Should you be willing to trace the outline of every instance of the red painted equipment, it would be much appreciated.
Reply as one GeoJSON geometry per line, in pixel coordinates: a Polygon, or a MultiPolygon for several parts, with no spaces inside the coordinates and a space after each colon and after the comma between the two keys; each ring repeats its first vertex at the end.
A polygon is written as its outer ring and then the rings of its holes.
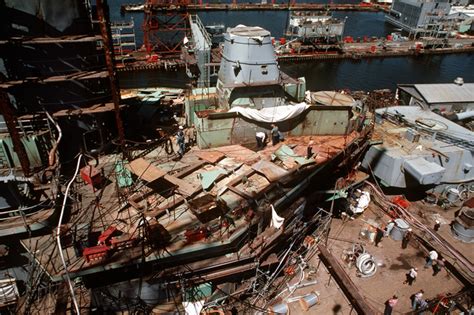
{"type": "Polygon", "coordinates": [[[409,208],[410,204],[410,203],[405,197],[401,196],[394,196],[392,199],[392,203],[396,204],[401,207],[405,209],[409,208]]]}
{"type": "Polygon", "coordinates": [[[117,228],[113,226],[111,226],[101,234],[98,239],[98,245],[108,245],[108,244],[111,239],[113,235],[117,230],[117,228]]]}
{"type": "Polygon", "coordinates": [[[94,167],[90,165],[87,165],[80,170],[81,178],[88,184],[89,184],[94,187],[100,185],[102,181],[100,170],[99,170],[94,167]]]}
{"type": "Polygon", "coordinates": [[[99,245],[99,246],[90,247],[83,250],[83,256],[88,263],[92,260],[100,260],[105,259],[108,255],[110,250],[108,246],[103,245],[99,245]]]}
{"type": "Polygon", "coordinates": [[[280,43],[281,45],[285,45],[286,43],[286,38],[282,37],[281,39],[280,37],[280,43]]]}
{"type": "Polygon", "coordinates": [[[190,32],[189,23],[189,13],[187,7],[193,2],[190,0],[146,0],[145,4],[143,28],[144,36],[144,43],[147,53],[155,52],[161,55],[176,55],[180,53],[182,44],[186,34],[190,32]],[[180,10],[165,12],[163,10],[174,6],[180,10]]]}
{"type": "Polygon", "coordinates": [[[208,235],[209,233],[207,229],[203,228],[197,228],[199,229],[192,230],[188,230],[185,232],[185,236],[188,243],[191,243],[199,241],[204,239],[209,236],[208,235]]]}

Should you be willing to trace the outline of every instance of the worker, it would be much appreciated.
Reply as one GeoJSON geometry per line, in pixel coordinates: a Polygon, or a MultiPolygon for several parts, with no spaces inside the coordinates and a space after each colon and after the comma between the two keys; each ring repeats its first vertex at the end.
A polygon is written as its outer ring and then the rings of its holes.
{"type": "Polygon", "coordinates": [[[257,150],[258,148],[259,150],[264,148],[266,143],[267,136],[265,132],[259,131],[257,132],[256,133],[257,150]]]}
{"type": "Polygon", "coordinates": [[[377,247],[379,247],[379,243],[381,242],[383,237],[384,237],[385,231],[386,230],[378,227],[376,229],[376,233],[374,241],[374,245],[377,247]]]}
{"type": "Polygon", "coordinates": [[[188,128],[187,128],[185,132],[187,140],[187,145],[190,147],[196,144],[197,134],[196,129],[194,124],[193,124],[188,128]]]}
{"type": "Polygon", "coordinates": [[[272,145],[275,145],[279,143],[280,142],[281,134],[280,134],[278,126],[275,125],[277,124],[271,124],[272,127],[271,131],[272,141],[272,145]]]}
{"type": "Polygon", "coordinates": [[[183,130],[184,129],[183,126],[179,126],[178,129],[179,129],[177,134],[176,136],[178,147],[178,153],[180,158],[183,157],[183,156],[185,152],[185,136],[183,130]]]}
{"type": "Polygon", "coordinates": [[[426,258],[426,263],[424,267],[426,268],[430,268],[428,267],[432,266],[433,262],[434,261],[438,259],[438,253],[434,250],[431,250],[426,258]]]}
{"type": "Polygon", "coordinates": [[[394,295],[393,296],[392,298],[387,300],[385,303],[384,315],[391,315],[394,307],[397,305],[398,301],[398,296],[394,295]]]}
{"type": "Polygon", "coordinates": [[[404,235],[402,241],[402,249],[406,249],[408,245],[410,240],[412,237],[412,230],[410,227],[404,235]]]}
{"type": "Polygon", "coordinates": [[[308,143],[307,150],[307,154],[306,159],[310,159],[313,155],[313,147],[311,147],[315,144],[313,143],[315,142],[311,141],[308,143]]]}
{"type": "Polygon", "coordinates": [[[406,279],[403,283],[411,286],[416,279],[417,278],[417,274],[418,268],[411,268],[406,275],[406,279]]]}
{"type": "Polygon", "coordinates": [[[433,268],[433,276],[435,276],[440,272],[441,272],[444,267],[445,269],[445,262],[446,262],[444,258],[442,258],[434,261],[433,268]]]}
{"type": "Polygon", "coordinates": [[[434,231],[437,231],[435,232],[439,231],[441,224],[439,220],[436,220],[435,223],[434,227],[434,231]]]}
{"type": "Polygon", "coordinates": [[[421,305],[423,298],[424,290],[420,290],[420,291],[415,294],[414,293],[412,305],[412,310],[414,310],[414,311],[421,305]]]}

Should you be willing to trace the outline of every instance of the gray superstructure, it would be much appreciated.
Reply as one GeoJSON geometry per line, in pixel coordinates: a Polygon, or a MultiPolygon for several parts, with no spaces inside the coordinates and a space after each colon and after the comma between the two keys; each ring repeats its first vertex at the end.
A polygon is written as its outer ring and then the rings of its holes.
{"type": "Polygon", "coordinates": [[[464,184],[471,183],[474,178],[474,162],[473,158],[474,140],[474,133],[430,111],[414,106],[397,106],[377,110],[377,119],[379,123],[375,129],[375,139],[379,139],[381,143],[373,145],[366,154],[362,162],[362,166],[374,174],[387,187],[407,188],[424,186],[426,189],[444,184],[464,184]]]}
{"type": "Polygon", "coordinates": [[[285,103],[285,85],[302,86],[296,90],[296,98],[302,100],[304,96],[304,80],[296,80],[289,77],[279,70],[274,49],[272,43],[270,32],[260,27],[239,25],[234,28],[230,28],[224,37],[224,46],[217,84],[217,93],[219,97],[219,105],[223,108],[229,109],[236,105],[254,107],[258,109],[266,107],[274,107],[285,103]]]}
{"type": "Polygon", "coordinates": [[[415,36],[420,33],[425,35],[433,32],[447,34],[440,23],[449,13],[451,6],[450,2],[447,0],[436,0],[432,1],[428,0],[394,0],[389,12],[386,16],[386,21],[391,24],[415,35],[415,36]]]}

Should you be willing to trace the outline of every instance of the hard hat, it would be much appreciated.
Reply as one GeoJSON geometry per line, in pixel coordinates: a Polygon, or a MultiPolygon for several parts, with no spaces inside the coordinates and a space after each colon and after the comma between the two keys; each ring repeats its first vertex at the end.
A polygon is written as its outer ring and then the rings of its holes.
{"type": "Polygon", "coordinates": [[[183,126],[179,126],[179,129],[182,130],[184,129],[183,126]]]}

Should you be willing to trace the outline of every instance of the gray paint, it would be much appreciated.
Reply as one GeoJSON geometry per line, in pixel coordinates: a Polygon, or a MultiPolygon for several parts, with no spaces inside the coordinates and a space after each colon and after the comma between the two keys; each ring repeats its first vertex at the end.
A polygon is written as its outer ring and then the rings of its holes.
{"type": "Polygon", "coordinates": [[[473,156],[474,150],[474,133],[432,112],[411,106],[399,106],[377,110],[377,114],[385,113],[391,115],[399,112],[407,123],[412,124],[411,129],[418,126],[421,136],[419,142],[413,143],[404,137],[407,128],[400,125],[398,129],[387,127],[393,140],[392,144],[378,144],[370,147],[362,162],[363,167],[372,171],[387,186],[403,188],[421,186],[419,185],[470,182],[474,180],[474,160],[473,156]],[[448,128],[435,133],[415,123],[421,118],[435,120],[448,128]]]}

